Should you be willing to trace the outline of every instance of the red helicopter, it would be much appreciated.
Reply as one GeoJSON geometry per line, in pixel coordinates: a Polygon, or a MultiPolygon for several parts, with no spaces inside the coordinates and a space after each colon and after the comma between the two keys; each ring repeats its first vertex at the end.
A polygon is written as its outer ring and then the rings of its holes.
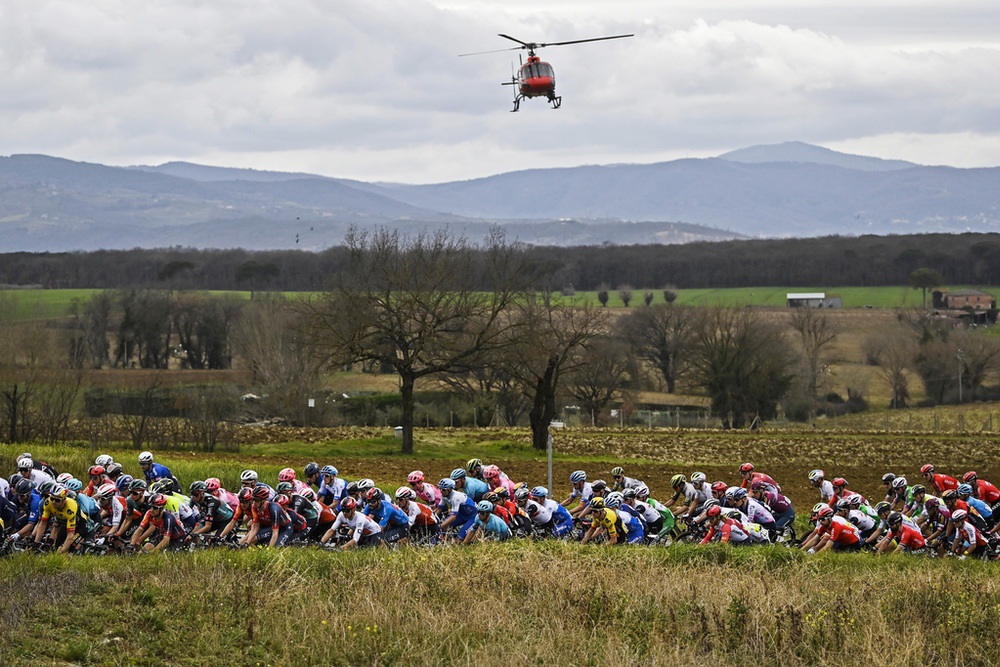
{"type": "Polygon", "coordinates": [[[472,53],[460,54],[460,56],[476,55],[515,50],[528,50],[527,63],[522,63],[516,75],[512,74],[511,81],[500,84],[516,86],[512,112],[518,112],[522,99],[545,96],[555,110],[561,107],[561,97],[555,95],[555,76],[552,66],[535,55],[535,50],[545,47],[575,44],[633,37],[635,34],[627,34],[558,42],[544,43],[526,42],[505,34],[499,34],[500,37],[516,42],[521,46],[511,48],[472,53]]]}

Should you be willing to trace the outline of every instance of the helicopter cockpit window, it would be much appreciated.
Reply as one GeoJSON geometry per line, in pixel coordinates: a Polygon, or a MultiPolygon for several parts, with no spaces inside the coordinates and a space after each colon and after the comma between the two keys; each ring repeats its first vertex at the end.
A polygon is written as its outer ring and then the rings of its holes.
{"type": "Polygon", "coordinates": [[[538,63],[532,63],[525,67],[525,76],[528,78],[543,77],[553,77],[553,70],[548,63],[540,62],[538,63]]]}

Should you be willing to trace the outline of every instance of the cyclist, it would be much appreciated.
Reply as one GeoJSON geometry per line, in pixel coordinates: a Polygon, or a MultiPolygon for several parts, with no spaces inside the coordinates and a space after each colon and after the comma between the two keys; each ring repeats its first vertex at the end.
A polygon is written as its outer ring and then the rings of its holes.
{"type": "Polygon", "coordinates": [[[278,481],[291,483],[295,493],[300,493],[303,489],[308,488],[308,484],[300,480],[296,479],[296,474],[293,468],[287,467],[278,472],[278,481]]]}
{"type": "Polygon", "coordinates": [[[690,482],[696,493],[699,507],[709,500],[713,498],[711,486],[707,481],[707,476],[702,472],[695,472],[691,475],[690,482]]]}
{"type": "Polygon", "coordinates": [[[936,473],[934,465],[930,464],[924,464],[920,470],[921,476],[925,479],[927,483],[933,487],[937,493],[941,494],[948,490],[957,489],[960,482],[955,478],[944,474],[936,473]]]}
{"type": "Polygon", "coordinates": [[[770,476],[764,473],[755,471],[755,466],[748,462],[740,465],[739,472],[742,478],[741,487],[749,491],[751,486],[754,481],[760,481],[768,485],[773,490],[780,493],[781,489],[777,482],[770,476]]]}
{"type": "MultiPolygon", "coordinates": [[[[777,527],[773,516],[766,506],[748,495],[747,489],[742,487],[736,487],[731,490],[727,490],[727,504],[741,511],[747,518],[749,522],[758,524],[766,533],[769,541],[773,541],[777,534],[777,527]]],[[[755,480],[760,482],[763,480],[755,480]]]]}
{"type": "Polygon", "coordinates": [[[766,483],[759,479],[751,483],[751,492],[753,499],[767,508],[773,517],[775,530],[780,533],[793,524],[796,515],[790,499],[775,490],[769,490],[766,483]]]}
{"type": "Polygon", "coordinates": [[[468,461],[465,466],[469,476],[480,480],[481,481],[485,481],[483,473],[485,467],[483,461],[478,458],[473,458],[468,461]]]}
{"type": "Polygon", "coordinates": [[[199,517],[198,509],[191,505],[189,497],[174,491],[174,480],[163,478],[148,486],[151,494],[161,493],[167,498],[167,510],[176,515],[187,531],[191,531],[197,524],[199,517]]]}
{"type": "Polygon", "coordinates": [[[467,533],[463,541],[466,545],[471,544],[478,540],[486,538],[502,541],[509,539],[511,535],[510,527],[497,515],[493,513],[494,508],[493,503],[484,500],[477,503],[477,513],[472,530],[467,533]]]}
{"type": "Polygon", "coordinates": [[[41,517],[44,503],[42,496],[31,481],[23,477],[16,480],[12,489],[14,493],[14,502],[16,509],[15,519],[11,524],[12,532],[8,539],[16,540],[28,535],[32,534],[41,517]]]}
{"type": "Polygon", "coordinates": [[[677,504],[677,509],[674,513],[678,519],[683,519],[692,516],[699,504],[699,495],[692,484],[688,482],[685,475],[681,474],[675,474],[671,479],[670,484],[674,491],[674,495],[664,503],[665,507],[673,509],[677,504]]]}
{"type": "Polygon", "coordinates": [[[311,462],[306,464],[304,471],[305,482],[311,487],[315,487],[319,488],[322,482],[321,469],[317,462],[311,462]]]}
{"type": "Polygon", "coordinates": [[[482,467],[482,475],[484,480],[492,491],[502,486],[506,488],[510,494],[513,490],[515,485],[506,474],[501,471],[497,465],[490,465],[482,467]]]}
{"type": "Polygon", "coordinates": [[[846,519],[857,528],[859,535],[864,542],[876,529],[878,521],[867,514],[852,506],[852,501],[853,497],[850,498],[843,498],[837,502],[837,506],[835,510],[835,514],[846,519]]]}
{"type": "Polygon", "coordinates": [[[485,493],[489,492],[490,488],[487,483],[476,477],[469,477],[465,469],[461,468],[455,468],[450,475],[451,479],[455,481],[455,488],[459,491],[465,493],[474,503],[480,501],[485,493]]]}
{"type": "Polygon", "coordinates": [[[984,531],[990,529],[995,525],[997,516],[989,504],[984,501],[973,496],[973,487],[969,484],[963,482],[957,489],[960,499],[966,502],[969,507],[970,519],[971,521],[976,514],[982,521],[981,526],[977,521],[972,521],[979,529],[984,531]]]}
{"type": "Polygon", "coordinates": [[[116,535],[127,512],[127,503],[124,497],[117,494],[117,488],[113,482],[108,482],[98,487],[93,496],[97,503],[101,513],[100,534],[105,535],[116,535]]]}
{"type": "Polygon", "coordinates": [[[912,494],[912,487],[908,486],[908,482],[905,477],[901,476],[893,479],[890,492],[886,497],[886,501],[890,503],[894,511],[902,511],[912,494]]]}
{"type": "Polygon", "coordinates": [[[128,534],[133,525],[137,525],[142,519],[148,509],[148,503],[146,499],[147,485],[144,479],[135,479],[129,485],[127,489],[126,502],[126,511],[122,522],[118,530],[114,533],[114,537],[125,538],[128,534]]]}
{"type": "Polygon", "coordinates": [[[266,488],[269,494],[268,499],[271,500],[276,495],[272,487],[261,481],[260,483],[258,473],[254,470],[248,469],[242,471],[240,476],[241,488],[250,488],[252,492],[259,488],[266,488]]]}
{"type": "Polygon", "coordinates": [[[898,512],[892,512],[889,516],[887,521],[891,532],[888,534],[887,539],[891,541],[893,540],[898,544],[892,553],[923,553],[926,546],[926,541],[922,533],[918,530],[904,524],[902,514],[898,512]]]}
{"type": "Polygon", "coordinates": [[[628,544],[640,544],[644,542],[645,536],[645,531],[641,521],[635,513],[624,509],[624,495],[620,492],[612,492],[605,500],[605,506],[616,511],[627,531],[627,538],[626,540],[628,544]]]}
{"type": "MultiPolygon", "coordinates": [[[[252,506],[254,490],[249,487],[242,487],[237,495],[239,503],[230,522],[223,530],[219,537],[224,539],[234,530],[243,524],[248,523],[252,517],[252,506]]],[[[239,545],[249,545],[247,538],[247,533],[239,539],[239,545]]]]}
{"type": "Polygon", "coordinates": [[[447,515],[440,525],[441,529],[444,530],[453,525],[457,528],[457,540],[462,541],[475,522],[477,514],[476,503],[465,493],[456,489],[456,483],[454,479],[449,477],[439,481],[438,486],[442,494],[442,499],[440,507],[447,515]]]}
{"type": "MultiPolygon", "coordinates": [[[[318,539],[325,531],[316,535],[321,513],[321,505],[316,503],[307,496],[315,497],[311,489],[307,485],[299,490],[295,489],[293,482],[287,481],[280,481],[275,489],[276,493],[275,499],[296,523],[295,515],[302,517],[306,525],[308,536],[314,536],[318,539]]],[[[335,514],[329,520],[330,524],[335,518],[335,514]]]]}
{"type": "Polygon", "coordinates": [[[347,496],[347,481],[339,477],[339,472],[337,468],[332,465],[324,465],[320,471],[321,483],[316,495],[321,502],[328,506],[336,513],[339,508],[339,503],[343,498],[347,496]]]}
{"type": "Polygon", "coordinates": [[[37,489],[46,481],[54,482],[56,478],[41,468],[36,467],[36,462],[29,456],[22,455],[17,461],[18,474],[23,477],[32,481],[37,489]]]}
{"type": "Polygon", "coordinates": [[[571,516],[576,517],[585,509],[594,495],[592,485],[587,480],[586,472],[582,470],[578,470],[571,473],[570,478],[572,486],[570,494],[561,504],[568,508],[573,501],[577,500],[576,506],[569,510],[571,516]]]}
{"type": "Polygon", "coordinates": [[[617,466],[610,471],[615,483],[611,490],[614,491],[619,491],[628,488],[638,488],[642,483],[640,480],[626,476],[623,467],[617,466]]]}
{"type": "Polygon", "coordinates": [[[389,500],[381,490],[376,487],[367,491],[366,498],[368,502],[365,512],[370,518],[378,522],[382,532],[384,542],[388,545],[399,544],[407,544],[409,537],[409,516],[389,500]]]}
{"type": "Polygon", "coordinates": [[[808,474],[808,479],[811,484],[819,490],[821,501],[825,503],[830,503],[834,497],[834,489],[832,483],[825,479],[825,472],[820,469],[813,469],[808,474]]]}
{"type": "Polygon", "coordinates": [[[590,509],[592,517],[592,525],[580,542],[584,544],[594,539],[606,534],[608,543],[613,545],[626,543],[628,531],[619,514],[611,508],[606,507],[604,498],[596,497],[590,502],[590,509]]]}
{"type": "Polygon", "coordinates": [[[43,536],[47,533],[49,521],[54,518],[56,522],[53,534],[54,543],[59,544],[58,553],[68,553],[78,536],[78,529],[85,530],[86,522],[79,520],[79,510],[76,501],[69,497],[69,490],[63,485],[54,485],[43,507],[41,518],[34,531],[33,538],[35,543],[41,543],[43,536]]]}
{"type": "MultiPolygon", "coordinates": [[[[839,477],[832,480],[832,485],[834,489],[834,496],[830,503],[831,508],[836,509],[836,502],[843,498],[850,497],[858,493],[847,488],[849,484],[845,478],[839,477]]],[[[862,497],[862,502],[867,504],[867,500],[862,497]]]]}
{"type": "Polygon", "coordinates": [[[294,533],[296,527],[289,515],[277,502],[270,500],[271,496],[267,488],[260,484],[253,491],[253,498],[251,506],[251,526],[246,538],[246,543],[251,545],[256,544],[260,545],[266,542],[270,547],[285,546],[294,533]]]}
{"type": "Polygon", "coordinates": [[[76,500],[79,508],[78,527],[77,533],[89,535],[96,532],[97,527],[101,525],[101,511],[96,501],[90,497],[82,494],[81,492],[83,485],[80,480],[73,478],[65,484],[68,491],[69,498],[76,500]],[[86,529],[81,531],[85,521],[86,529]]]}
{"type": "Polygon", "coordinates": [[[893,492],[892,482],[897,478],[894,473],[889,472],[884,474],[881,479],[884,489],[886,494],[884,500],[888,502],[892,502],[893,492]]]}
{"type": "Polygon", "coordinates": [[[221,481],[217,478],[213,477],[205,480],[206,488],[206,492],[214,496],[235,511],[239,502],[237,495],[227,490],[221,486],[221,481]]]}
{"type": "Polygon", "coordinates": [[[548,498],[549,493],[547,488],[542,486],[536,486],[531,491],[531,497],[537,502],[541,503],[544,507],[551,515],[551,522],[545,527],[550,530],[554,537],[563,537],[571,534],[573,527],[573,518],[567,509],[552,499],[548,498]]]}
{"type": "Polygon", "coordinates": [[[973,489],[973,497],[981,500],[991,505],[994,512],[1000,510],[1000,489],[989,481],[980,479],[975,471],[968,471],[963,476],[963,482],[969,484],[973,489]]]}
{"type": "Polygon", "coordinates": [[[166,509],[167,499],[163,494],[157,493],[151,496],[149,500],[149,507],[138,528],[131,539],[131,544],[136,547],[156,535],[161,536],[158,542],[150,542],[142,546],[143,550],[149,552],[158,552],[168,549],[172,551],[184,547],[189,539],[183,527],[175,515],[166,509]]]}
{"type": "Polygon", "coordinates": [[[408,486],[400,486],[394,494],[398,507],[407,515],[411,533],[416,540],[436,539],[439,530],[437,517],[429,506],[416,501],[416,492],[408,486]]]}
{"type": "Polygon", "coordinates": [[[836,516],[833,509],[828,506],[820,509],[817,513],[820,525],[819,538],[815,551],[810,550],[809,553],[820,553],[827,550],[844,551],[860,551],[862,543],[857,528],[841,516],[836,516]]]}
{"type": "Polygon", "coordinates": [[[922,521],[920,517],[924,514],[924,504],[927,499],[935,496],[927,495],[925,486],[921,484],[911,486],[910,495],[903,509],[903,513],[913,519],[919,526],[922,521]]]}
{"type": "Polygon", "coordinates": [[[112,481],[105,473],[105,468],[100,465],[94,465],[88,470],[89,482],[82,492],[85,496],[93,497],[97,489],[104,484],[112,481]]]}
{"type": "Polygon", "coordinates": [[[167,467],[161,464],[154,462],[154,457],[152,453],[148,451],[143,451],[138,457],[138,461],[148,485],[161,479],[168,479],[172,481],[174,485],[174,491],[179,492],[181,487],[178,481],[167,467]]]}
{"type": "Polygon", "coordinates": [[[341,551],[357,547],[361,548],[382,545],[382,534],[380,525],[361,512],[357,511],[358,502],[352,497],[347,497],[340,502],[340,511],[334,523],[320,541],[326,545],[338,532],[342,528],[352,537],[340,547],[341,551]]]}
{"type": "Polygon", "coordinates": [[[432,507],[435,508],[440,505],[442,497],[441,491],[437,487],[426,482],[424,473],[419,470],[415,470],[408,475],[407,482],[419,498],[432,507]]]}
{"type": "Polygon", "coordinates": [[[199,535],[214,533],[217,538],[233,518],[234,510],[226,503],[222,501],[216,496],[208,492],[207,482],[198,480],[190,484],[191,503],[198,508],[201,519],[192,530],[192,534],[199,535]]]}
{"type": "Polygon", "coordinates": [[[646,518],[648,530],[647,535],[651,535],[658,540],[663,539],[674,531],[675,521],[672,511],[651,497],[648,488],[645,484],[636,489],[636,501],[634,507],[643,513],[646,518]],[[658,528],[656,520],[649,511],[651,509],[658,515],[660,522],[658,528]]]}
{"type": "Polygon", "coordinates": [[[951,548],[952,553],[967,556],[980,555],[987,548],[987,543],[978,529],[967,520],[969,513],[965,510],[956,510],[952,515],[952,521],[956,533],[951,548]]]}
{"type": "Polygon", "coordinates": [[[704,545],[709,544],[718,534],[720,542],[737,546],[747,546],[755,543],[766,543],[767,539],[761,532],[756,535],[752,531],[748,531],[745,525],[739,520],[726,515],[720,506],[714,505],[708,508],[706,512],[709,528],[707,533],[700,543],[704,545]]]}

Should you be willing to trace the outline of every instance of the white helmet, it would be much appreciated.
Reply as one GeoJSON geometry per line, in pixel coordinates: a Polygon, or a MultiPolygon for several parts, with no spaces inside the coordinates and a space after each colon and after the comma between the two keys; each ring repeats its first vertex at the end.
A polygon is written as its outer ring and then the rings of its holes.
{"type": "Polygon", "coordinates": [[[359,491],[364,492],[376,486],[373,480],[369,478],[364,478],[358,481],[358,487],[359,491]]]}
{"type": "MultiPolygon", "coordinates": [[[[103,454],[95,458],[95,465],[98,465],[107,468],[110,464],[114,462],[112,456],[105,454],[103,454]]],[[[152,460],[152,456],[150,454],[150,461],[152,460]]]]}
{"type": "Polygon", "coordinates": [[[138,461],[140,464],[145,463],[153,463],[153,454],[148,451],[142,451],[138,457],[138,461]]]}
{"type": "Polygon", "coordinates": [[[256,482],[258,479],[258,475],[256,471],[249,469],[242,471],[240,478],[242,482],[256,482]]]}
{"type": "Polygon", "coordinates": [[[17,466],[19,470],[30,469],[34,467],[33,459],[26,457],[21,457],[17,462],[17,466]]]}

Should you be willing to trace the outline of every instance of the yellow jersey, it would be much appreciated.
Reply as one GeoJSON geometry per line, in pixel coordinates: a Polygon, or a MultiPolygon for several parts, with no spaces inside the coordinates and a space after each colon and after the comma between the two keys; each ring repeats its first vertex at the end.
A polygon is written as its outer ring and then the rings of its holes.
{"type": "Polygon", "coordinates": [[[61,509],[56,508],[50,497],[45,502],[43,507],[42,520],[48,520],[54,517],[65,524],[67,531],[75,531],[77,518],[79,514],[79,510],[77,501],[71,498],[66,498],[61,509]]]}

